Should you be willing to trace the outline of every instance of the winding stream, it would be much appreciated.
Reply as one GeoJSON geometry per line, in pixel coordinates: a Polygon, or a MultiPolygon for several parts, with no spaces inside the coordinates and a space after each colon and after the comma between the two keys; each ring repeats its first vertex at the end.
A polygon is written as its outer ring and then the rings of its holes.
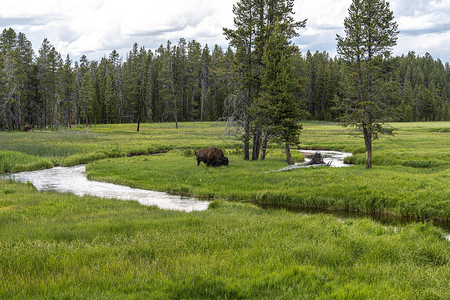
{"type": "Polygon", "coordinates": [[[80,196],[86,195],[124,200],[134,200],[144,205],[155,205],[163,209],[187,211],[185,212],[204,210],[208,208],[209,202],[189,197],[184,197],[163,192],[152,191],[140,189],[109,183],[87,180],[85,173],[85,164],[72,167],[56,167],[49,169],[16,173],[4,175],[0,178],[7,179],[12,179],[19,182],[30,182],[40,191],[52,191],[64,193],[71,193],[80,196]]]}

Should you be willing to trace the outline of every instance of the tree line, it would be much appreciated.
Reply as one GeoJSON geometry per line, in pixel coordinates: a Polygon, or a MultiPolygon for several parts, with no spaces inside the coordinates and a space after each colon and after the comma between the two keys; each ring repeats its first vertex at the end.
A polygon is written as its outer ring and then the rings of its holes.
{"type": "Polygon", "coordinates": [[[40,128],[57,128],[61,126],[86,125],[101,123],[125,123],[142,121],[149,122],[218,120],[224,113],[224,99],[229,92],[230,69],[235,55],[230,49],[224,50],[216,45],[211,51],[207,45],[203,46],[194,40],[187,42],[182,38],[174,46],[170,41],[153,52],[134,44],[124,60],[115,49],[100,61],[90,60],[83,54],[79,61],[74,62],[68,54],[64,60],[47,39],[45,38],[36,56],[33,52],[32,46],[23,33],[16,34],[12,28],[3,30],[0,41],[0,94],[0,128],[5,129],[20,129],[26,124],[31,124],[40,128]]]}
{"type": "MultiPolygon", "coordinates": [[[[241,0],[236,6],[234,13],[237,24],[253,24],[251,28],[224,29],[224,33],[231,45],[225,50],[216,44],[212,49],[193,40],[189,42],[182,38],[174,45],[169,41],[154,51],[148,50],[135,43],[124,59],[116,50],[98,61],[89,59],[83,54],[79,61],[73,61],[68,54],[64,59],[50,42],[45,38],[37,54],[33,52],[31,43],[22,32],[17,34],[12,28],[3,30],[0,39],[0,128],[4,130],[21,129],[26,125],[56,129],[62,126],[89,125],[100,123],[124,123],[180,121],[213,121],[232,116],[243,123],[243,141],[249,148],[251,136],[256,147],[252,154],[258,156],[264,145],[265,133],[258,122],[267,122],[260,105],[269,105],[256,100],[262,95],[264,84],[270,88],[263,71],[269,61],[264,62],[265,48],[277,20],[281,19],[280,25],[281,38],[287,41],[288,55],[290,70],[292,100],[289,109],[298,109],[302,114],[301,118],[333,121],[338,119],[342,112],[336,108],[343,97],[343,86],[345,67],[342,57],[331,58],[327,52],[303,53],[289,42],[305,24],[293,21],[291,1],[262,1],[260,7],[257,1],[241,0]]],[[[423,58],[411,52],[406,55],[385,58],[380,64],[380,71],[392,87],[390,105],[398,108],[400,121],[450,121],[450,65],[434,59],[427,53],[423,58]]]]}

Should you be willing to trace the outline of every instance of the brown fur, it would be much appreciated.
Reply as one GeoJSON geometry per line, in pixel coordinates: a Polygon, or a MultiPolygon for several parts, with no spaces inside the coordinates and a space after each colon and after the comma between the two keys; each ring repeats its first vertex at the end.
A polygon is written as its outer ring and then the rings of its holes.
{"type": "Polygon", "coordinates": [[[213,167],[224,165],[228,165],[228,160],[225,156],[224,158],[223,152],[220,148],[214,147],[208,147],[210,148],[206,148],[200,149],[196,151],[197,165],[199,165],[201,161],[205,163],[208,166],[215,166],[213,167]]]}

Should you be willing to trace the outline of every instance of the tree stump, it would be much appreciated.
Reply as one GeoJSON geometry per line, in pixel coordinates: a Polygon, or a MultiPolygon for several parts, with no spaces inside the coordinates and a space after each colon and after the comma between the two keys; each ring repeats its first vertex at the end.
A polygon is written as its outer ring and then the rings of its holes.
{"type": "Polygon", "coordinates": [[[317,151],[314,155],[310,156],[311,160],[308,164],[312,165],[319,164],[325,164],[325,161],[324,163],[322,155],[318,152],[317,151]]]}

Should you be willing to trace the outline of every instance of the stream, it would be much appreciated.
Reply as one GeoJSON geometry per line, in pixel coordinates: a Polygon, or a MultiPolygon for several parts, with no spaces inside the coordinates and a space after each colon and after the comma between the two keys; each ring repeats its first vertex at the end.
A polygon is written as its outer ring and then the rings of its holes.
{"type": "MultiPolygon", "coordinates": [[[[56,167],[49,169],[22,172],[18,173],[1,175],[0,179],[11,179],[22,183],[30,182],[40,191],[51,191],[63,193],[71,193],[80,196],[88,195],[98,197],[125,200],[133,200],[137,201],[143,205],[153,205],[163,209],[184,211],[189,212],[206,210],[210,202],[191,197],[187,197],[161,192],[140,189],[109,183],[88,180],[85,174],[85,165],[78,165],[71,167],[56,167]]],[[[393,226],[399,226],[415,221],[407,219],[397,218],[381,215],[376,215],[365,213],[351,213],[320,210],[312,210],[299,208],[292,210],[301,213],[307,213],[311,214],[324,213],[331,214],[343,219],[362,218],[371,218],[383,224],[393,226]]],[[[325,163],[332,167],[346,167],[351,165],[344,164],[344,158],[351,155],[351,153],[332,151],[318,151],[323,155],[325,163]]],[[[277,170],[268,172],[284,171],[293,169],[318,166],[319,165],[305,165],[309,162],[307,157],[304,163],[300,163],[277,170]]],[[[450,224],[444,223],[434,222],[435,225],[443,228],[446,232],[450,232],[450,224]]],[[[301,150],[306,155],[311,155],[315,153],[315,150],[301,150]]],[[[280,207],[267,207],[261,206],[265,208],[273,208],[280,209],[280,207]]],[[[450,234],[445,237],[450,242],[450,234]]]]}
{"type": "Polygon", "coordinates": [[[315,167],[319,166],[340,167],[348,167],[352,164],[345,164],[343,160],[347,157],[352,156],[352,153],[335,151],[315,150],[300,150],[305,156],[305,162],[301,163],[296,163],[292,165],[276,170],[266,172],[266,173],[282,171],[287,171],[302,168],[315,167]],[[319,165],[315,165],[309,164],[311,159],[307,157],[313,155],[318,151],[323,157],[324,164],[319,165]]]}
{"type": "Polygon", "coordinates": [[[209,201],[202,201],[196,198],[179,196],[163,192],[152,191],[140,189],[109,183],[88,180],[85,174],[85,165],[79,165],[72,167],[56,167],[49,169],[8,174],[1,176],[2,179],[11,179],[20,182],[30,182],[40,191],[51,191],[63,193],[71,193],[80,196],[88,195],[105,198],[111,198],[123,200],[133,200],[137,201],[143,205],[155,205],[162,209],[186,211],[187,212],[204,210],[208,209],[209,201]]]}

